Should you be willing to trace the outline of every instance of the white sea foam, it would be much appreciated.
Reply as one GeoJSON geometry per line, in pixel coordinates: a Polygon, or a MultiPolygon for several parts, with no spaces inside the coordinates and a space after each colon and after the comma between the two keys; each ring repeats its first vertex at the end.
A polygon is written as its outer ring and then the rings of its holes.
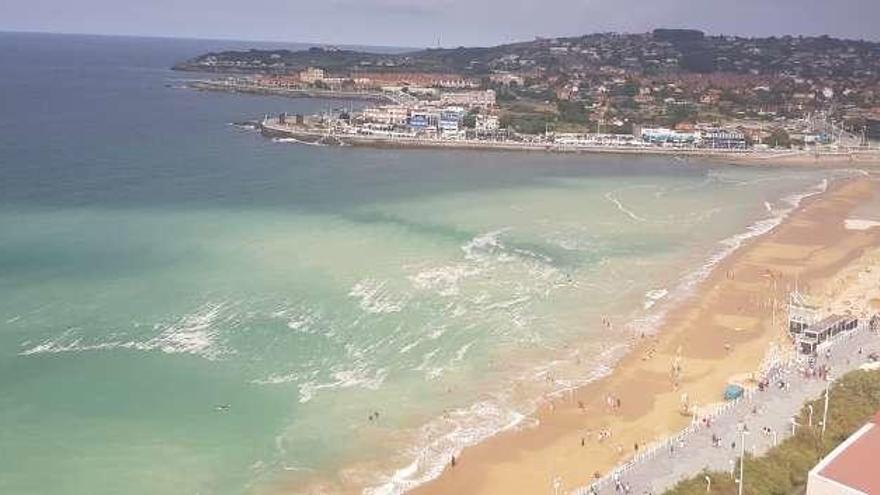
{"type": "MultiPolygon", "coordinates": [[[[259,385],[276,385],[299,382],[308,378],[310,375],[295,371],[287,373],[274,373],[264,378],[251,380],[251,383],[259,385]]],[[[311,376],[315,375],[317,371],[312,371],[311,376]]]]}
{"type": "Polygon", "coordinates": [[[556,235],[545,239],[547,242],[558,246],[567,251],[579,251],[589,249],[591,244],[577,237],[570,237],[563,235],[556,235]]]}
{"type": "Polygon", "coordinates": [[[438,294],[446,297],[455,296],[460,293],[460,281],[479,274],[480,270],[475,267],[462,264],[437,267],[427,269],[409,277],[414,287],[420,290],[433,290],[438,294]]]}
{"type": "Polygon", "coordinates": [[[399,469],[382,481],[381,485],[365,489],[364,495],[395,495],[400,494],[436,477],[443,471],[450,457],[459,453],[466,447],[477,443],[502,431],[508,430],[523,424],[526,416],[515,411],[499,406],[497,401],[479,401],[468,408],[453,410],[423,426],[419,435],[422,447],[415,449],[411,454],[414,458],[412,462],[399,469]]]}
{"type": "Polygon", "coordinates": [[[422,343],[424,339],[420,337],[419,338],[410,343],[407,344],[400,348],[399,353],[403,354],[407,353],[415,347],[422,343]]]}
{"type": "Polygon", "coordinates": [[[304,403],[311,401],[318,391],[359,387],[371,390],[375,390],[379,389],[387,376],[387,369],[382,368],[371,371],[364,367],[341,370],[332,373],[332,380],[321,383],[311,381],[301,384],[299,388],[300,397],[299,402],[304,403]]]}
{"type": "Polygon", "coordinates": [[[288,320],[287,325],[291,330],[302,330],[307,328],[314,321],[311,315],[297,315],[288,320]]]}
{"type": "Polygon", "coordinates": [[[503,246],[500,239],[501,235],[511,229],[508,227],[492,231],[475,237],[470,241],[461,247],[462,251],[465,253],[465,257],[469,259],[480,259],[489,254],[495,253],[503,250],[503,246]]]}
{"type": "Polygon", "coordinates": [[[359,299],[359,306],[365,312],[374,314],[393,313],[402,311],[409,298],[404,295],[395,295],[386,286],[386,282],[381,282],[368,278],[360,281],[351,288],[348,295],[351,297],[359,299]]]}
{"type": "Polygon", "coordinates": [[[645,295],[645,300],[643,305],[643,309],[647,310],[654,306],[657,302],[667,296],[669,292],[666,288],[657,289],[649,290],[645,295]]]}
{"type": "MultiPolygon", "coordinates": [[[[503,228],[484,233],[476,236],[461,246],[464,260],[437,267],[422,268],[408,279],[417,290],[430,290],[443,297],[451,297],[460,295],[462,290],[461,286],[465,281],[490,274],[505,267],[511,267],[516,270],[526,270],[532,281],[545,281],[545,284],[532,284],[528,287],[520,287],[521,291],[529,292],[524,297],[531,297],[537,294],[546,296],[552,288],[565,278],[560,270],[553,265],[553,260],[547,255],[515,246],[509,247],[502,240],[502,235],[512,229],[503,228]]],[[[468,310],[461,306],[455,306],[455,314],[460,316],[468,310]]],[[[481,302],[473,300],[474,305],[481,302]]]]}
{"type": "Polygon", "coordinates": [[[636,214],[636,213],[629,209],[615,196],[613,192],[606,193],[605,198],[614,204],[617,208],[620,211],[633,220],[639,222],[645,222],[648,220],[636,214]]]}
{"type": "Polygon", "coordinates": [[[80,335],[78,329],[69,329],[58,336],[47,339],[35,346],[18,353],[24,356],[47,353],[79,352],[124,349],[146,351],[158,350],[170,354],[182,353],[195,355],[212,360],[233,351],[223,348],[218,342],[218,329],[213,324],[218,320],[225,305],[226,304],[206,304],[193,313],[185,315],[169,325],[157,325],[156,328],[161,330],[159,334],[151,338],[143,340],[126,340],[92,341],[80,335]]]}
{"type": "Polygon", "coordinates": [[[456,351],[455,356],[452,361],[454,363],[461,362],[472,346],[476,341],[472,341],[462,346],[456,351]]]}

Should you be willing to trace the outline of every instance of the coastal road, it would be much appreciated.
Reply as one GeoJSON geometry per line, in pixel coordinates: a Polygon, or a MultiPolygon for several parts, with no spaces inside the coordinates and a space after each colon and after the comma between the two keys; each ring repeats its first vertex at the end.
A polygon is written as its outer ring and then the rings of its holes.
{"type": "MultiPolygon", "coordinates": [[[[592,492],[588,486],[573,492],[580,495],[596,493],[601,495],[627,493],[621,488],[626,485],[630,494],[660,494],[680,481],[697,475],[705,469],[716,471],[731,471],[738,467],[737,460],[741,451],[741,431],[745,424],[745,450],[759,456],[792,434],[792,417],[798,414],[806,401],[822,397],[826,384],[825,380],[805,377],[798,366],[780,372],[765,391],[754,391],[715,418],[708,426],[701,422],[680,440],[668,439],[656,452],[603,483],[592,492]],[[713,445],[713,435],[721,438],[718,446],[713,445]],[[781,389],[778,385],[780,380],[789,385],[781,389]],[[619,479],[619,485],[612,479],[619,479]]],[[[818,358],[815,366],[829,365],[833,377],[838,377],[866,363],[868,354],[880,351],[880,336],[865,327],[838,339],[831,348],[830,358],[823,355],[818,358]]],[[[821,407],[813,412],[812,427],[818,428],[822,419],[821,407]]],[[[795,427],[810,427],[808,424],[795,427]]]]}

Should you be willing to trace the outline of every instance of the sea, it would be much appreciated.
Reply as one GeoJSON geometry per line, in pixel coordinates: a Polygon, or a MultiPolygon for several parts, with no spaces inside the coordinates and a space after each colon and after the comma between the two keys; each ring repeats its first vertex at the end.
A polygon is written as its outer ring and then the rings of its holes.
{"type": "Polygon", "coordinates": [[[273,113],[316,113],[364,103],[200,92],[183,87],[190,75],[169,70],[174,63],[204,52],[264,45],[246,42],[0,33],[0,419],[0,493],[16,495],[199,494],[401,493],[438,475],[453,454],[502,430],[529,427],[531,413],[543,400],[608,373],[633,340],[656,331],[669,307],[692,291],[713,266],[750,239],[772,229],[806,197],[823,191],[832,179],[852,172],[735,166],[669,157],[328,147],[274,142],[230,123],[273,113]]]}

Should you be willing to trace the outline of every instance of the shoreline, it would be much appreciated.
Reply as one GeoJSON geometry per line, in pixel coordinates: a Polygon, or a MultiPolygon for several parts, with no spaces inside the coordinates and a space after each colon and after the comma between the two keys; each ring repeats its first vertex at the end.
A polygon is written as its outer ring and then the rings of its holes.
{"type": "Polygon", "coordinates": [[[532,493],[549,489],[552,476],[560,476],[566,491],[588,483],[590,472],[606,472],[632,455],[634,443],[647,444],[680,430],[689,421],[676,411],[680,391],[673,390],[666,366],[678,355],[686,364],[680,387],[700,404],[718,403],[717,393],[731,376],[754,374],[772,341],[781,341],[782,333],[766,321],[774,311],[751,300],[762,313],[760,319],[733,313],[729,300],[719,300],[719,293],[734,292],[734,299],[744,304],[755,297],[754,290],[773,292],[760,279],[755,257],[776,260],[771,270],[779,275],[775,293],[779,297],[798,272],[802,283],[818,283],[849,265],[870,247],[880,245],[880,231],[845,231],[843,221],[857,204],[878,190],[869,178],[856,178],[836,182],[823,194],[805,198],[777,225],[746,240],[694,283],[693,293],[672,302],[658,334],[638,341],[615,365],[610,374],[572,392],[570,398],[554,398],[532,416],[538,420],[538,427],[504,431],[463,451],[454,470],[447,467],[439,477],[407,492],[416,494],[469,493],[532,493]],[[843,251],[838,256],[806,266],[792,262],[805,255],[810,260],[809,237],[785,248],[778,246],[788,237],[799,236],[804,224],[816,216],[832,216],[840,221],[824,226],[822,251],[843,251]],[[620,409],[612,412],[603,407],[601,398],[610,390],[623,401],[620,409]],[[724,336],[707,337],[705,332],[693,331],[707,322],[707,313],[724,336]],[[616,434],[605,445],[590,437],[605,427],[616,434]],[[752,278],[745,282],[725,278],[731,270],[752,278]],[[646,387],[660,391],[652,397],[638,392],[646,387]],[[732,351],[723,351],[724,342],[732,342],[732,351]],[[618,451],[610,444],[630,446],[618,451]],[[585,448],[578,442],[587,436],[585,448]],[[841,242],[831,242],[839,235],[841,242]]]}
{"type": "Polygon", "coordinates": [[[288,139],[297,144],[320,146],[347,146],[389,149],[440,149],[486,151],[505,151],[580,154],[609,154],[633,156],[663,156],[679,159],[699,158],[730,165],[757,166],[788,166],[838,167],[842,165],[880,167],[880,150],[870,149],[860,149],[845,151],[805,151],[795,150],[777,151],[748,149],[744,150],[723,150],[704,148],[661,147],[657,146],[633,147],[599,145],[584,146],[549,143],[536,143],[508,141],[436,139],[412,137],[332,133],[325,133],[262,121],[259,125],[260,133],[267,138],[282,141],[288,139]]]}
{"type": "MultiPolygon", "coordinates": [[[[599,363],[587,372],[588,377],[575,385],[542,392],[533,399],[534,409],[530,409],[517,423],[505,425],[481,440],[470,443],[462,448],[471,448],[498,435],[507,433],[535,423],[540,408],[613,373],[617,365],[633,351],[639,342],[635,339],[637,327],[647,325],[647,335],[653,336],[659,333],[666,317],[671,310],[695,296],[700,284],[713,274],[717,267],[749,243],[764,236],[783,223],[809,199],[827,192],[829,185],[827,178],[811,187],[779,199],[791,206],[770,217],[757,219],[740,232],[718,241],[718,247],[709,253],[703,264],[676,280],[673,285],[661,289],[662,294],[657,297],[650,295],[651,291],[645,294],[645,300],[651,300],[651,305],[644,307],[645,315],[637,319],[635,314],[629,315],[624,324],[628,337],[605,350],[599,363]]],[[[424,474],[417,480],[399,478],[396,474],[407,472],[412,469],[418,469],[417,463],[426,459],[417,459],[411,464],[396,471],[394,476],[379,488],[364,493],[377,494],[398,493],[416,489],[420,486],[431,483],[437,477],[424,474]]],[[[440,473],[445,469],[445,462],[441,460],[440,473]]]]}

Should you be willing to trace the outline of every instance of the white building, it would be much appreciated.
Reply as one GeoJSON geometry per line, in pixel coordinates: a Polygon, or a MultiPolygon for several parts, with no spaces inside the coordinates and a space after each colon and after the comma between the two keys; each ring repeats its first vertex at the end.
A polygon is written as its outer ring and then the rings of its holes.
{"type": "Polygon", "coordinates": [[[496,94],[494,90],[487,90],[483,91],[443,92],[440,97],[440,103],[443,105],[453,105],[462,106],[468,108],[479,107],[484,108],[493,107],[496,103],[496,94]]]}
{"type": "Polygon", "coordinates": [[[488,132],[497,131],[500,127],[499,117],[495,115],[487,115],[477,114],[475,122],[475,129],[480,132],[488,132]]]}
{"type": "Polygon", "coordinates": [[[323,81],[325,77],[325,73],[323,69],[310,67],[299,73],[299,77],[302,82],[309,84],[313,84],[319,81],[323,81]]]}
{"type": "Polygon", "coordinates": [[[409,116],[409,111],[406,107],[395,105],[388,105],[384,106],[366,108],[363,112],[363,116],[366,121],[376,123],[398,125],[402,125],[407,123],[409,116]]]}

